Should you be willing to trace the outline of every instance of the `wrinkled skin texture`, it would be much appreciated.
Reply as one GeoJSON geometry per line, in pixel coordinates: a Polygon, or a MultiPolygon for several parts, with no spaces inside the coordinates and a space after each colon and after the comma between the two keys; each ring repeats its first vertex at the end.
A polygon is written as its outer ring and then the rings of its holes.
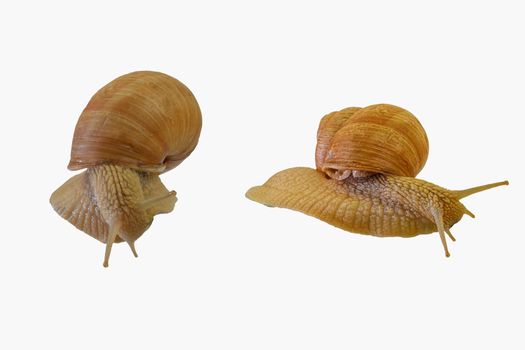
{"type": "Polygon", "coordinates": [[[460,198],[479,191],[508,183],[504,182],[463,191],[451,191],[423,180],[407,177],[377,174],[361,178],[350,177],[341,181],[333,179],[320,172],[309,168],[299,167],[284,170],[271,177],[265,184],[251,188],[245,195],[250,199],[268,206],[281,207],[299,211],[322,220],[332,225],[352,232],[384,237],[389,236],[411,237],[417,235],[439,231],[447,256],[449,255],[444,236],[445,232],[453,239],[449,229],[466,214],[473,216],[459,201],[460,198]]]}
{"type": "MultiPolygon", "coordinates": [[[[107,244],[109,251],[113,242],[128,242],[135,255],[134,243],[151,225],[154,215],[161,213],[167,213],[173,210],[176,200],[176,192],[168,191],[161,182],[158,174],[139,172],[135,170],[115,165],[106,164],[91,168],[69,180],[52,194],[50,201],[56,212],[76,227],[102,242],[107,244]]],[[[110,254],[107,252],[105,267],[110,254]]]]}

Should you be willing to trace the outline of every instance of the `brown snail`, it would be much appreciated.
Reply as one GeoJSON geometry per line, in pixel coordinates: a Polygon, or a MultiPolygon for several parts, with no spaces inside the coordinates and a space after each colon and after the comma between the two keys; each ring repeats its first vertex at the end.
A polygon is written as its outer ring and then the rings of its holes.
{"type": "Polygon", "coordinates": [[[50,202],[57,213],[79,229],[106,244],[104,266],[107,267],[113,242],[127,242],[136,257],[134,242],[149,228],[155,214],[172,212],[176,199],[176,191],[168,191],[161,181],[158,175],[179,165],[194,149],[198,142],[202,121],[199,105],[190,90],[177,79],[159,72],[139,71],[121,76],[101,88],[91,99],[80,116],[74,132],[69,170],[88,169],[67,181],[51,195],[50,202]]]}
{"type": "Polygon", "coordinates": [[[329,114],[322,118],[318,129],[316,152],[316,170],[302,167],[287,169],[275,174],[264,185],[251,188],[245,195],[250,199],[268,206],[283,207],[299,211],[351,232],[384,237],[389,236],[411,237],[421,234],[438,232],[447,257],[449,256],[445,234],[455,241],[449,229],[466,214],[475,217],[459,200],[474,193],[502,185],[508,185],[507,181],[500,182],[458,191],[449,190],[425,181],[415,178],[426,162],[429,146],[425,131],[414,115],[399,107],[386,104],[378,104],[362,108],[348,108],[329,114]]]}

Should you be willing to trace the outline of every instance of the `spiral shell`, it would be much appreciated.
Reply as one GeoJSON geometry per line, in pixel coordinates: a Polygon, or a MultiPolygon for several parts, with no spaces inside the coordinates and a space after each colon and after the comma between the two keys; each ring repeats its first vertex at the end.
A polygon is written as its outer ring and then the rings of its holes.
{"type": "Polygon", "coordinates": [[[107,163],[115,164],[142,171],[165,172],[177,166],[193,151],[197,144],[202,124],[200,108],[195,98],[189,89],[177,79],[159,72],[141,71],[130,73],[117,78],[100,89],[91,99],[80,116],[75,129],[72,145],[70,162],[68,167],[71,171],[107,163]]]}
{"type": "Polygon", "coordinates": [[[362,108],[354,107],[331,113],[322,118],[318,129],[316,153],[316,163],[317,169],[326,173],[332,177],[340,179],[348,176],[348,171],[353,170],[402,176],[415,177],[423,167],[427,159],[429,147],[427,136],[422,126],[414,115],[402,108],[387,104],[377,104],[362,108]]]}

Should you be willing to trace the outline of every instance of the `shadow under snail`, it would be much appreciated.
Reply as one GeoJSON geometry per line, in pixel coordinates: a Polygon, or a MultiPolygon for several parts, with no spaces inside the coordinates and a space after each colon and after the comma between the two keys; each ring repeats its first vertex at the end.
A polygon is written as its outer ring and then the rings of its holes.
{"type": "Polygon", "coordinates": [[[274,175],[262,185],[249,189],[246,194],[249,199],[273,207],[281,207],[299,211],[322,220],[332,225],[351,232],[384,237],[392,236],[409,237],[438,231],[446,256],[450,256],[445,235],[455,241],[449,229],[465,215],[474,216],[460,201],[463,197],[501,185],[508,185],[508,181],[494,183],[463,190],[449,190],[415,177],[423,167],[427,159],[429,146],[425,131],[415,116],[400,107],[386,104],[378,104],[362,108],[354,107],[331,113],[323,117],[319,125],[315,155],[316,169],[301,167],[286,169],[274,175]]]}
{"type": "Polygon", "coordinates": [[[113,243],[126,242],[137,257],[134,243],[150,226],[156,214],[172,212],[177,199],[175,191],[168,191],[161,181],[158,175],[176,167],[192,153],[198,142],[202,121],[199,105],[190,90],[177,79],[159,72],[139,71],[121,76],[101,88],[91,99],[80,116],[75,128],[69,166],[70,170],[88,169],[67,181],[52,194],[50,202],[56,212],[79,229],[107,245],[103,265],[107,267],[113,243]]]}

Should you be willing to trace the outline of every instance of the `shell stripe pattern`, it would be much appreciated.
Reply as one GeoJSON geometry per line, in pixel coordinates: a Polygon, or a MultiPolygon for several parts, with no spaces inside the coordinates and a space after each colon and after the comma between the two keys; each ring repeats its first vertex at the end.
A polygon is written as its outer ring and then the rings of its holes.
{"type": "Polygon", "coordinates": [[[69,169],[76,170],[101,164],[110,163],[121,165],[140,170],[158,172],[165,172],[175,167],[192,152],[198,141],[202,121],[199,107],[191,91],[183,84],[174,78],[162,73],[154,72],[134,72],[120,77],[111,82],[98,91],[91,99],[78,120],[73,139],[69,169]]]}

